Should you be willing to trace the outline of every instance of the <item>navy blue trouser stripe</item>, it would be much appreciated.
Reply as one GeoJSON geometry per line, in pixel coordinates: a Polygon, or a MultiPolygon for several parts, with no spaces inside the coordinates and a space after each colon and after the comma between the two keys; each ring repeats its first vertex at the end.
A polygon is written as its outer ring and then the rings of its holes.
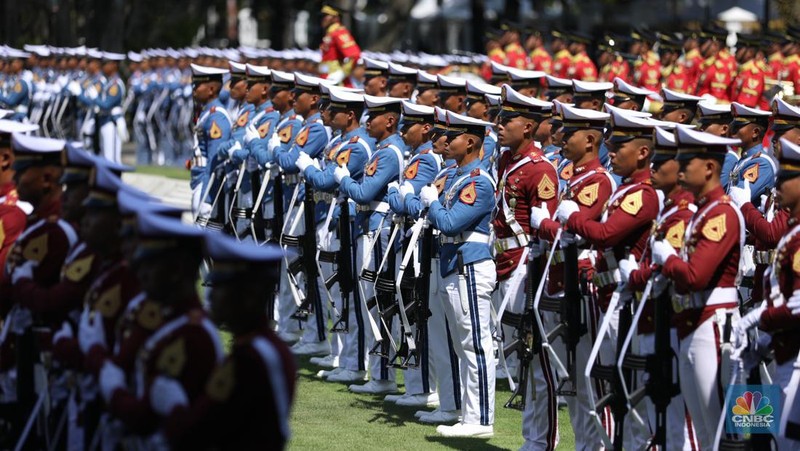
{"type": "Polygon", "coordinates": [[[459,360],[454,348],[452,338],[449,327],[449,322],[445,317],[445,324],[447,332],[447,338],[450,361],[451,374],[455,404],[457,410],[461,410],[461,386],[460,375],[459,360]]]}
{"type": "Polygon", "coordinates": [[[479,396],[480,420],[481,425],[488,425],[489,408],[488,403],[488,386],[486,362],[485,354],[481,344],[480,326],[477,291],[475,282],[474,265],[470,264],[467,267],[467,276],[468,298],[470,306],[470,316],[472,332],[472,336],[478,368],[479,396]]]}

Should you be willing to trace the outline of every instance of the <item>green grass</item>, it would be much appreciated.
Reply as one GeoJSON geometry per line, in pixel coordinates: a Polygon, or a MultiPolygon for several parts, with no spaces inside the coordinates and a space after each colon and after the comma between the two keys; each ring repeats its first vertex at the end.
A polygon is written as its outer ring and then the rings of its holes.
{"type": "Polygon", "coordinates": [[[190,180],[190,171],[182,167],[166,166],[143,166],[136,166],[136,172],[146,174],[157,175],[175,179],[186,180],[190,180]]]}
{"type": "MultiPolygon", "coordinates": [[[[347,389],[347,384],[325,382],[315,376],[319,368],[309,363],[307,357],[298,358],[299,376],[291,422],[292,438],[289,444],[289,450],[333,450],[362,449],[377,450],[478,449],[483,450],[518,449],[523,442],[521,431],[521,412],[502,407],[511,395],[506,381],[498,381],[496,399],[494,437],[489,439],[444,438],[436,434],[435,426],[418,423],[413,415],[417,408],[406,408],[382,401],[383,395],[362,395],[350,393],[347,389]]],[[[558,449],[574,449],[574,439],[566,408],[559,410],[560,443],[558,449]]],[[[398,384],[402,384],[402,371],[400,371],[398,384]]]]}

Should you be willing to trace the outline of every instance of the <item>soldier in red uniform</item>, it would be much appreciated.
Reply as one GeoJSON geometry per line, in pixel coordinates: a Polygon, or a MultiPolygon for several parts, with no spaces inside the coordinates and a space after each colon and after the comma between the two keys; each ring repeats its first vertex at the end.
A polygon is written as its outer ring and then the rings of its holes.
{"type": "Polygon", "coordinates": [[[239,242],[221,234],[210,234],[205,238],[207,255],[215,262],[208,279],[214,285],[210,295],[212,315],[219,324],[223,324],[233,333],[233,344],[229,355],[215,369],[200,395],[191,402],[182,385],[164,375],[156,377],[149,394],[150,402],[157,413],[166,416],[163,431],[164,436],[174,449],[226,448],[235,449],[283,449],[289,438],[289,416],[295,390],[296,366],[290,350],[270,329],[265,311],[273,290],[268,287],[277,281],[282,251],[278,246],[258,247],[239,242]]]}
{"type": "Polygon", "coordinates": [[[322,56],[319,65],[319,72],[323,78],[328,78],[337,84],[349,76],[354,64],[358,61],[361,51],[351,34],[341,23],[342,10],[329,4],[324,4],[321,10],[322,17],[321,21],[325,34],[320,45],[320,49],[322,56]]]}
{"type": "Polygon", "coordinates": [[[682,184],[695,195],[698,209],[688,226],[683,245],[679,254],[667,238],[654,242],[652,248],[653,263],[661,266],[661,274],[672,280],[679,298],[673,302],[683,311],[683,323],[678,324],[680,385],[702,449],[712,449],[715,445],[715,436],[723,404],[722,393],[723,379],[727,373],[726,362],[720,360],[723,339],[728,340],[721,332],[729,329],[739,319],[737,283],[744,232],[741,227],[741,213],[725,194],[720,183],[720,173],[728,146],[739,145],[740,141],[677,127],[676,140],[679,148],[677,157],[681,165],[679,176],[682,184]]]}
{"type": "MultiPolygon", "coordinates": [[[[679,163],[675,160],[677,148],[673,131],[661,128],[655,128],[653,164],[651,174],[651,182],[654,189],[660,191],[659,196],[664,199],[662,208],[655,222],[655,235],[665,237],[668,243],[679,253],[683,245],[684,233],[696,209],[693,194],[683,188],[678,182],[679,163]]],[[[671,401],[667,409],[667,444],[676,449],[691,449],[692,432],[691,421],[687,422],[687,416],[683,396],[679,393],[671,401]]],[[[653,274],[650,248],[646,247],[644,258],[638,261],[624,260],[619,262],[621,280],[627,281],[629,289],[641,293],[653,274]]],[[[641,341],[654,339],[654,322],[654,299],[658,298],[668,286],[659,283],[651,294],[637,328],[641,341]],[[649,335],[646,339],[641,335],[649,335]]],[[[674,330],[680,319],[680,315],[672,315],[672,348],[677,352],[677,338],[674,330]]]]}
{"type": "MultiPolygon", "coordinates": [[[[525,313],[526,273],[530,243],[537,240],[537,231],[531,227],[529,214],[531,207],[545,205],[548,210],[555,210],[557,205],[558,181],[555,168],[534,143],[534,137],[540,124],[550,118],[553,104],[522,95],[506,84],[502,93],[503,104],[499,117],[498,145],[511,149],[502,154],[498,168],[499,176],[497,214],[493,222],[496,235],[495,248],[498,288],[495,294],[500,306],[497,320],[501,321],[504,310],[520,314],[525,313]]],[[[533,360],[531,369],[523,368],[519,371],[532,371],[533,377],[526,392],[533,396],[526,401],[523,417],[523,434],[527,446],[539,449],[554,450],[557,442],[557,416],[555,375],[546,351],[541,351],[533,360]]],[[[513,330],[505,326],[504,336],[510,338],[513,330]]],[[[537,283],[540,274],[535,279],[527,278],[527,284],[537,283]]],[[[543,255],[538,255],[543,265],[545,261],[543,255]]]]}
{"type": "Polygon", "coordinates": [[[769,109],[768,100],[764,97],[765,85],[765,79],[768,75],[769,69],[764,62],[762,56],[758,50],[760,39],[752,36],[739,35],[737,43],[738,49],[736,55],[740,65],[738,74],[731,85],[731,101],[740,103],[749,107],[757,107],[763,109],[769,109]]]}
{"type": "Polygon", "coordinates": [[[690,85],[692,81],[690,72],[686,66],[686,61],[680,59],[681,53],[681,46],[679,42],[673,38],[662,34],[658,49],[661,53],[661,76],[663,86],[671,90],[682,93],[694,92],[694,88],[690,85]]]}
{"type": "Polygon", "coordinates": [[[544,38],[542,34],[539,30],[531,30],[525,42],[525,49],[528,51],[530,63],[530,70],[541,71],[547,74],[551,74],[553,70],[553,57],[545,50],[544,38]]]}
{"type": "Polygon", "coordinates": [[[785,57],[784,62],[784,69],[782,79],[793,83],[795,94],[800,93],[800,35],[790,33],[786,35],[791,38],[788,45],[784,47],[784,53],[785,57]]]}
{"type": "MultiPolygon", "coordinates": [[[[560,131],[563,135],[562,155],[573,163],[573,170],[566,189],[569,197],[576,201],[581,217],[587,220],[598,220],[603,213],[605,202],[616,188],[612,178],[599,161],[599,150],[608,114],[596,111],[561,105],[562,123],[560,131]]],[[[594,402],[589,397],[582,377],[576,377],[576,397],[567,397],[570,418],[575,434],[575,449],[594,449],[600,446],[600,437],[591,420],[590,412],[594,411],[594,402]]],[[[531,210],[531,224],[534,229],[539,229],[539,239],[552,242],[563,224],[552,217],[552,212],[541,206],[534,206],[531,210]]],[[[594,306],[587,306],[587,317],[588,333],[582,336],[577,347],[577,375],[583,374],[597,326],[598,312],[594,306]]],[[[554,295],[564,290],[564,260],[563,251],[555,249],[546,289],[549,294],[554,295]]],[[[588,244],[579,243],[580,254],[578,263],[581,272],[591,281],[594,270],[589,257],[590,252],[588,244]]],[[[561,240],[575,240],[574,235],[568,233],[561,240]]]]}
{"type": "Polygon", "coordinates": [[[127,374],[109,358],[105,360],[99,374],[100,391],[111,414],[122,422],[130,434],[141,437],[151,435],[163,422],[148,394],[158,377],[166,378],[180,385],[190,404],[203,394],[213,369],[222,359],[222,346],[216,328],[207,317],[196,292],[196,280],[202,256],[202,230],[184,225],[178,221],[143,210],[137,218],[138,244],[134,255],[137,277],[150,302],[138,310],[137,321],[147,331],[152,331],[136,354],[134,374],[127,374]],[[130,387],[125,380],[133,381],[130,387]]]}
{"type": "Polygon", "coordinates": [[[730,69],[725,61],[720,58],[720,53],[724,44],[722,40],[724,38],[715,33],[707,33],[703,35],[704,39],[701,49],[704,60],[700,66],[700,73],[696,88],[695,95],[702,96],[710,95],[722,102],[730,103],[729,88],[732,79],[730,69]]]}
{"type": "Polygon", "coordinates": [[[587,53],[587,47],[591,42],[591,36],[583,33],[575,32],[570,35],[570,41],[569,50],[572,57],[572,63],[567,73],[568,78],[592,82],[597,80],[598,74],[597,68],[593,61],[589,57],[587,53]]]}
{"type": "Polygon", "coordinates": [[[77,234],[70,224],[60,218],[62,189],[59,180],[62,174],[61,153],[65,145],[63,141],[13,134],[12,141],[15,157],[14,163],[15,179],[20,200],[30,203],[34,211],[28,216],[25,229],[8,253],[4,269],[6,277],[0,288],[0,313],[9,326],[9,331],[0,344],[0,389],[4,401],[17,401],[24,404],[33,402],[34,391],[33,382],[34,356],[38,355],[37,349],[48,349],[50,344],[49,331],[35,335],[31,327],[32,323],[46,327],[59,327],[67,312],[60,311],[44,315],[34,315],[22,304],[27,298],[15,296],[26,293],[17,291],[16,283],[22,280],[31,280],[39,287],[50,287],[60,282],[63,263],[77,241],[77,234]]]}
{"type": "Polygon", "coordinates": [[[494,68],[495,64],[505,65],[506,55],[500,43],[500,40],[496,33],[490,32],[486,32],[486,55],[488,56],[488,60],[483,66],[481,73],[484,79],[490,83],[495,84],[501,81],[505,81],[505,77],[501,77],[501,79],[495,79],[495,72],[494,68]]]}
{"type": "Polygon", "coordinates": [[[699,39],[700,33],[693,31],[687,31],[683,46],[684,54],[681,62],[688,72],[689,86],[686,92],[695,93],[701,73],[701,68],[704,58],[700,50],[699,39]]]}
{"type": "Polygon", "coordinates": [[[774,32],[767,32],[764,36],[768,43],[767,46],[767,63],[769,70],[767,76],[771,79],[777,80],[781,78],[785,69],[784,64],[784,56],[782,52],[782,45],[785,40],[785,36],[782,34],[774,32]]]}
{"type": "Polygon", "coordinates": [[[551,33],[554,39],[551,43],[551,49],[553,53],[553,70],[551,75],[560,78],[572,78],[568,76],[572,61],[572,56],[567,45],[567,36],[561,32],[554,29],[551,33]]]}
{"type": "Polygon", "coordinates": [[[656,36],[643,30],[632,32],[632,38],[639,43],[637,47],[639,59],[634,63],[633,72],[633,83],[637,85],[653,91],[658,91],[661,87],[661,63],[658,54],[652,50],[652,46],[656,39],[656,36]]]}
{"type": "MultiPolygon", "coordinates": [[[[11,133],[33,131],[37,130],[38,126],[14,121],[0,120],[0,267],[4,267],[7,254],[25,227],[26,217],[32,210],[32,206],[26,202],[19,200],[14,179],[15,172],[13,168],[14,154],[11,145],[11,133]]],[[[4,278],[4,274],[0,272],[0,283],[4,278]]]]}
{"type": "Polygon", "coordinates": [[[529,64],[528,63],[527,55],[520,42],[520,37],[519,30],[514,26],[504,25],[503,26],[504,33],[501,39],[501,43],[505,54],[505,65],[518,69],[527,69],[529,64]]]}
{"type": "Polygon", "coordinates": [[[620,55],[617,49],[618,44],[616,39],[607,37],[597,46],[600,53],[598,57],[598,63],[600,70],[598,80],[602,82],[614,82],[615,78],[620,78],[626,81],[630,81],[631,76],[629,63],[620,55]]]}

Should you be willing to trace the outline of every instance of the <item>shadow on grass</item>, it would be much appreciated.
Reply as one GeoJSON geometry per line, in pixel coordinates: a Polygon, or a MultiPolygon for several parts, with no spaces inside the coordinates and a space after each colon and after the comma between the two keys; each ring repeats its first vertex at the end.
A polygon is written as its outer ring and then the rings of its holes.
{"type": "Polygon", "coordinates": [[[476,438],[454,437],[446,437],[435,435],[433,436],[426,436],[425,440],[431,443],[435,443],[444,447],[460,450],[506,450],[506,448],[496,446],[488,443],[489,438],[476,438]]]}

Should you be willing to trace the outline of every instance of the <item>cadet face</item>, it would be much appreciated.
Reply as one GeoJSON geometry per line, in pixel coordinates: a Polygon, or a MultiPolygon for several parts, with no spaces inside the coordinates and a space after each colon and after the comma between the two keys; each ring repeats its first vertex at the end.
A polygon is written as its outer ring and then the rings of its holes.
{"type": "Polygon", "coordinates": [[[534,98],[537,98],[538,96],[539,89],[536,87],[526,87],[518,90],[520,94],[534,98]]]}
{"type": "Polygon", "coordinates": [[[380,96],[384,93],[386,89],[387,81],[386,77],[382,76],[378,76],[371,78],[365,82],[364,89],[365,94],[376,96],[380,96]]]}
{"type": "Polygon", "coordinates": [[[717,136],[723,137],[728,135],[729,129],[729,125],[727,124],[709,123],[711,124],[705,124],[699,128],[699,130],[705,132],[713,134],[717,136]]]}
{"type": "Polygon", "coordinates": [[[119,230],[120,226],[120,216],[116,207],[112,208],[87,208],[85,213],[80,223],[80,234],[90,248],[101,253],[107,253],[119,247],[119,235],[115,233],[108,233],[109,230],[119,230]]]}
{"type": "Polygon", "coordinates": [[[391,128],[392,124],[396,123],[395,117],[391,114],[379,114],[369,116],[366,126],[369,136],[376,139],[383,137],[384,133],[391,128]]]}
{"type": "Polygon", "coordinates": [[[685,109],[675,109],[677,110],[672,110],[666,113],[660,113],[660,119],[664,121],[679,123],[685,123],[686,117],[687,119],[687,114],[685,109]]]}
{"type": "Polygon", "coordinates": [[[460,113],[464,110],[464,105],[465,95],[458,94],[448,96],[444,101],[443,107],[448,110],[455,112],[460,113]]]}
{"type": "Polygon", "coordinates": [[[550,120],[544,119],[539,125],[534,135],[534,140],[540,143],[544,143],[551,139],[552,133],[552,124],[550,120]]]}
{"type": "Polygon", "coordinates": [[[294,106],[296,112],[300,115],[305,116],[309,113],[312,108],[313,104],[318,101],[318,96],[309,94],[308,92],[303,92],[296,96],[294,106]]]}
{"type": "Polygon", "coordinates": [[[394,97],[409,99],[411,96],[413,90],[411,84],[407,82],[400,82],[393,84],[389,92],[389,96],[394,97]]]}
{"type": "Polygon", "coordinates": [[[599,99],[593,98],[592,99],[584,100],[577,104],[577,108],[585,109],[589,109],[599,111],[603,104],[599,99]]]}
{"type": "Polygon", "coordinates": [[[255,83],[248,88],[245,99],[247,103],[256,104],[260,104],[264,98],[266,99],[268,92],[268,85],[265,83],[255,83]]]}
{"type": "Polygon", "coordinates": [[[793,217],[797,217],[800,212],[800,177],[795,177],[778,183],[777,188],[777,201],[781,207],[789,209],[793,217]]]}
{"type": "Polygon", "coordinates": [[[466,155],[470,147],[470,139],[471,135],[466,134],[462,134],[455,137],[449,137],[446,139],[445,154],[444,153],[446,159],[452,159],[460,163],[466,155]]]}
{"type": "Polygon", "coordinates": [[[272,95],[272,99],[273,105],[277,110],[282,112],[286,111],[292,107],[293,103],[293,95],[292,91],[283,89],[277,92],[272,95]]]}
{"type": "Polygon", "coordinates": [[[348,125],[350,118],[354,117],[352,111],[347,111],[333,110],[329,109],[331,118],[331,127],[335,130],[340,130],[344,131],[348,125]]]}
{"type": "Polygon", "coordinates": [[[786,139],[788,141],[795,144],[800,144],[800,128],[795,127],[785,132],[776,132],[772,139],[773,149],[775,150],[776,156],[780,156],[781,149],[780,138],[786,139]]]}
{"type": "Polygon", "coordinates": [[[744,146],[749,147],[760,142],[759,138],[762,128],[756,124],[751,123],[739,128],[734,132],[733,129],[729,127],[729,130],[731,130],[731,137],[739,139],[742,141],[744,146]]]}
{"type": "Polygon", "coordinates": [[[616,106],[621,109],[630,110],[639,110],[639,108],[638,104],[630,100],[622,102],[618,105],[613,105],[616,106]]]}
{"type": "Polygon", "coordinates": [[[499,117],[497,129],[498,142],[503,146],[507,146],[515,150],[525,138],[526,133],[531,134],[533,131],[533,126],[531,122],[520,116],[512,118],[505,118],[499,117]]]}
{"type": "Polygon", "coordinates": [[[247,84],[246,80],[242,79],[233,84],[230,88],[230,97],[236,101],[240,101],[244,100],[247,93],[247,84]]]}
{"type": "Polygon", "coordinates": [[[679,183],[687,189],[696,195],[700,193],[715,172],[718,174],[720,164],[713,160],[708,159],[693,158],[689,160],[679,160],[680,167],[679,172],[679,183]]]}
{"type": "Polygon", "coordinates": [[[444,135],[440,135],[436,140],[432,142],[433,148],[433,152],[439,155],[445,155],[447,144],[447,139],[444,135]]]}
{"type": "Polygon", "coordinates": [[[675,160],[668,160],[661,163],[654,164],[651,170],[651,180],[653,188],[661,190],[665,192],[665,194],[669,193],[678,182],[679,163],[675,160]]]}
{"type": "Polygon", "coordinates": [[[439,99],[438,90],[434,89],[430,89],[423,91],[423,93],[418,95],[417,100],[417,104],[431,107],[439,105],[439,99]]]}
{"type": "Polygon", "coordinates": [[[639,139],[635,139],[622,143],[613,145],[609,147],[610,163],[614,173],[623,177],[628,177],[636,170],[640,162],[647,159],[650,153],[650,147],[649,140],[639,139]]]}
{"type": "Polygon", "coordinates": [[[467,111],[467,116],[477,119],[484,120],[488,120],[488,108],[484,102],[471,102],[471,103],[467,111]]]}
{"type": "Polygon", "coordinates": [[[14,179],[20,200],[36,205],[38,204],[43,196],[44,168],[35,166],[16,172],[14,179]]]}

